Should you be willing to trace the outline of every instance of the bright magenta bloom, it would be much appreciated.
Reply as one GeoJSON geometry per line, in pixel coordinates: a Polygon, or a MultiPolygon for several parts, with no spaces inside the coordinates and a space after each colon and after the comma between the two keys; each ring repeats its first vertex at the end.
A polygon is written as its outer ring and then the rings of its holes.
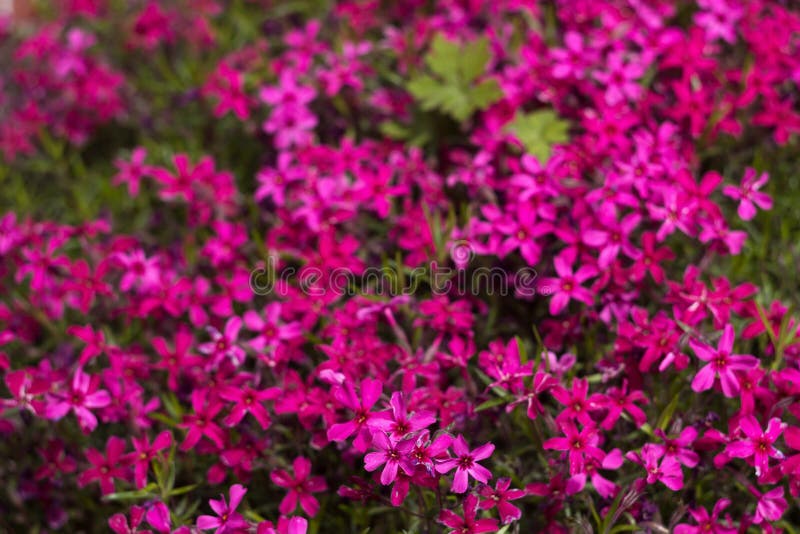
{"type": "Polygon", "coordinates": [[[314,517],[319,509],[319,502],[310,494],[324,491],[328,488],[323,477],[311,476],[311,463],[307,458],[300,456],[293,461],[294,476],[289,475],[285,470],[279,469],[273,470],[270,476],[274,484],[290,490],[280,504],[279,509],[282,514],[288,514],[294,511],[299,501],[301,507],[310,517],[314,517]]]}
{"type": "Polygon", "coordinates": [[[485,444],[471,451],[464,437],[460,435],[452,443],[452,447],[455,457],[438,461],[435,465],[436,472],[447,473],[454,468],[456,469],[451,490],[456,493],[463,493],[467,491],[469,475],[479,481],[486,484],[492,475],[489,470],[476,462],[488,458],[494,450],[494,445],[490,443],[485,444]]]}
{"type": "Polygon", "coordinates": [[[726,397],[732,397],[738,394],[740,387],[739,380],[734,371],[746,371],[750,370],[758,365],[758,359],[750,355],[744,355],[732,354],[734,338],[733,325],[727,324],[724,329],[723,334],[716,349],[701,343],[693,339],[689,341],[690,345],[699,359],[708,362],[696,375],[692,382],[692,389],[697,392],[708,390],[713,386],[715,377],[719,377],[723,392],[726,397]]]}
{"type": "Polygon", "coordinates": [[[228,503],[222,495],[220,500],[209,500],[209,504],[217,516],[203,515],[199,516],[197,520],[197,528],[201,530],[209,530],[214,529],[215,534],[233,534],[248,526],[248,524],[241,515],[235,511],[248,490],[239,484],[231,486],[229,495],[230,499],[228,503]]]}
{"type": "Polygon", "coordinates": [[[729,443],[726,448],[726,453],[737,458],[752,458],[755,465],[756,476],[760,476],[768,470],[769,458],[783,459],[784,455],[772,445],[788,425],[776,417],[769,420],[766,430],[762,430],[754,416],[749,415],[742,418],[739,423],[739,427],[745,435],[745,439],[729,443]]]}

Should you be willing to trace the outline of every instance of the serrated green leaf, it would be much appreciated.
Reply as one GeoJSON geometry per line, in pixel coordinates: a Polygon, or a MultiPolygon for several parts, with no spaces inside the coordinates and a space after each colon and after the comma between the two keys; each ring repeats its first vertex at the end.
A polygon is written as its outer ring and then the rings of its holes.
{"type": "Polygon", "coordinates": [[[489,79],[482,82],[475,87],[471,88],[469,96],[472,104],[476,109],[483,110],[490,106],[493,103],[502,98],[503,93],[497,81],[493,79],[489,79]]]}
{"type": "Polygon", "coordinates": [[[514,120],[508,125],[507,129],[516,136],[523,145],[527,152],[535,156],[544,165],[549,158],[554,144],[566,142],[568,138],[567,132],[569,124],[559,118],[553,110],[540,110],[528,114],[518,113],[514,120]]]}
{"type": "Polygon", "coordinates": [[[491,53],[487,37],[483,37],[467,43],[466,42],[458,59],[458,63],[461,79],[467,83],[471,83],[483,74],[491,57],[491,53]]]}
{"type": "Polygon", "coordinates": [[[426,56],[425,61],[426,65],[435,73],[450,83],[458,83],[459,79],[459,68],[461,56],[461,51],[459,45],[455,42],[449,40],[440,33],[435,35],[432,41],[430,50],[426,56]]]}

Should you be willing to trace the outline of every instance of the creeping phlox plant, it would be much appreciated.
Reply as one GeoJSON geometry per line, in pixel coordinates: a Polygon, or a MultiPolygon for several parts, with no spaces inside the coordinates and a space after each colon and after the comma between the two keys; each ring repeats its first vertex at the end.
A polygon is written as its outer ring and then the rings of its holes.
{"type": "Polygon", "coordinates": [[[50,0],[0,17],[0,463],[0,532],[214,533],[218,534],[572,532],[795,533],[800,522],[800,322],[796,319],[800,106],[800,10],[781,0],[409,0],[382,2],[375,0],[50,0]]]}

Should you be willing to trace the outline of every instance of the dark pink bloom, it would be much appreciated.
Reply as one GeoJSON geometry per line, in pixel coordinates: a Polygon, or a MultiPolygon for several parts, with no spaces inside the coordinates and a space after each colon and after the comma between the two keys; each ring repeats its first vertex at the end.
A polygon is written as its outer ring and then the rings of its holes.
{"type": "Polygon", "coordinates": [[[81,487],[98,480],[103,496],[114,492],[114,479],[126,479],[128,475],[128,458],[124,453],[126,444],[124,440],[112,435],[107,442],[105,456],[94,448],[86,449],[86,457],[93,466],[79,474],[78,482],[81,487]]]}
{"type": "Polygon", "coordinates": [[[242,364],[246,356],[244,349],[237,345],[237,340],[242,324],[242,318],[235,316],[227,320],[223,333],[212,327],[207,327],[207,331],[211,337],[211,341],[198,345],[198,350],[202,353],[211,356],[210,366],[218,366],[223,360],[227,358],[237,366],[242,364]]]}
{"type": "Polygon", "coordinates": [[[769,458],[783,459],[784,455],[772,445],[788,425],[777,418],[770,419],[766,430],[762,430],[755,416],[749,415],[742,418],[739,422],[739,427],[745,435],[745,439],[729,443],[726,447],[725,452],[732,457],[743,458],[752,458],[755,465],[756,476],[760,476],[768,470],[769,458]]]}
{"type": "Polygon", "coordinates": [[[491,472],[476,462],[487,458],[491,455],[495,448],[493,444],[489,443],[482,445],[471,451],[463,436],[459,435],[452,443],[452,447],[455,457],[442,460],[436,462],[435,468],[438,473],[447,473],[454,468],[456,469],[451,490],[456,493],[463,493],[467,491],[469,475],[481,483],[487,483],[492,477],[491,472]]]}
{"type": "Polygon", "coordinates": [[[146,484],[146,477],[151,461],[156,458],[157,453],[171,446],[172,442],[172,435],[170,431],[162,431],[154,440],[152,444],[149,443],[148,435],[144,435],[139,438],[133,437],[132,441],[134,448],[134,452],[129,455],[128,459],[134,466],[134,478],[137,488],[142,489],[146,484]]]}
{"type": "Polygon", "coordinates": [[[722,336],[716,349],[692,339],[688,342],[700,360],[708,362],[696,375],[692,382],[692,389],[696,392],[708,390],[714,385],[715,377],[719,376],[724,396],[733,397],[738,394],[740,387],[739,379],[734,371],[748,371],[758,365],[758,359],[750,355],[744,355],[732,354],[734,339],[734,330],[732,324],[726,324],[722,336]]]}
{"type": "Polygon", "coordinates": [[[653,444],[649,443],[643,446],[640,452],[631,452],[626,455],[627,458],[643,466],[647,473],[646,479],[648,484],[654,484],[659,481],[673,491],[677,491],[683,488],[683,473],[680,464],[677,459],[673,456],[668,457],[663,455],[663,449],[653,444]]]}
{"type": "Polygon", "coordinates": [[[682,430],[677,438],[668,437],[661,429],[656,429],[654,434],[663,440],[663,444],[655,444],[654,446],[659,454],[668,457],[674,457],[682,464],[690,468],[695,467],[699,461],[699,457],[697,453],[690,448],[697,438],[697,430],[693,427],[687,427],[682,430]]]}
{"type": "Polygon", "coordinates": [[[464,516],[459,516],[450,510],[442,510],[438,520],[445,525],[452,529],[448,534],[477,534],[497,531],[499,526],[496,519],[476,519],[478,498],[471,494],[466,496],[463,504],[464,516]]]}
{"type": "Polygon", "coordinates": [[[689,513],[697,524],[696,526],[685,524],[680,524],[675,527],[674,534],[735,534],[739,531],[731,526],[727,527],[719,524],[719,516],[730,504],[729,499],[719,499],[715,505],[710,516],[705,508],[689,509],[689,513]]]}
{"type": "Polygon", "coordinates": [[[551,296],[549,308],[551,314],[557,315],[565,308],[571,299],[577,300],[589,305],[594,302],[594,294],[588,289],[580,285],[585,281],[597,275],[597,271],[594,267],[587,265],[580,266],[577,271],[573,273],[572,264],[575,258],[570,254],[559,254],[554,260],[554,266],[559,278],[543,278],[537,285],[540,291],[547,291],[551,296]]]}
{"type": "Polygon", "coordinates": [[[319,501],[311,494],[326,491],[327,485],[323,477],[317,476],[311,476],[311,463],[307,458],[300,456],[293,461],[294,476],[289,475],[285,470],[279,469],[272,471],[271,478],[276,485],[290,490],[280,503],[279,510],[282,514],[288,514],[293,512],[299,503],[304,512],[311,517],[315,516],[319,509],[319,501]]]}
{"type": "Polygon", "coordinates": [[[764,210],[770,210],[772,207],[772,197],[758,190],[768,181],[768,174],[765,172],[758,176],[755,169],[747,167],[740,187],[726,186],[723,189],[723,194],[734,199],[739,201],[738,212],[739,216],[744,220],[748,221],[754,218],[757,212],[755,205],[764,210]]]}
{"type": "Polygon", "coordinates": [[[227,503],[223,494],[220,500],[210,499],[209,504],[217,516],[203,515],[198,517],[196,524],[199,530],[209,530],[214,529],[215,534],[231,534],[238,533],[249,525],[246,521],[236,510],[247,491],[241,484],[234,484],[230,489],[229,495],[230,499],[227,503]]]}
{"type": "Polygon", "coordinates": [[[383,431],[378,431],[373,434],[373,446],[380,452],[371,452],[364,456],[365,470],[372,472],[382,465],[385,465],[380,477],[381,484],[389,485],[397,478],[398,468],[410,476],[414,474],[414,469],[409,455],[414,445],[414,439],[397,439],[392,436],[387,436],[383,431]]]}
{"type": "Polygon", "coordinates": [[[601,463],[606,453],[599,448],[600,438],[596,427],[592,425],[586,426],[579,432],[573,421],[565,420],[560,423],[560,428],[565,437],[555,437],[547,440],[542,444],[545,450],[567,451],[570,470],[570,474],[574,475],[584,470],[585,460],[587,456],[601,463]]]}
{"type": "Polygon", "coordinates": [[[137,147],[131,152],[130,163],[118,158],[115,162],[118,172],[111,181],[116,185],[126,184],[130,195],[134,197],[138,195],[141,179],[146,176],[149,176],[152,172],[152,167],[143,164],[147,154],[145,147],[137,147]]]}
{"type": "Polygon", "coordinates": [[[371,429],[377,429],[390,434],[391,437],[397,440],[404,438],[407,434],[419,431],[431,425],[437,420],[434,412],[424,410],[416,412],[409,416],[404,395],[402,392],[397,391],[392,394],[390,402],[391,410],[377,413],[375,417],[370,420],[368,424],[371,429]]]}
{"type": "Polygon", "coordinates": [[[521,518],[521,510],[509,502],[526,496],[527,491],[519,489],[509,489],[511,482],[509,478],[504,477],[497,480],[496,486],[494,489],[487,485],[480,488],[478,493],[482,498],[479,504],[479,509],[486,510],[497,507],[500,518],[502,524],[507,524],[521,518]]]}
{"type": "Polygon", "coordinates": [[[226,434],[213,420],[222,409],[223,405],[216,399],[208,398],[207,391],[196,389],[192,392],[192,408],[193,412],[184,416],[184,421],[178,427],[187,429],[187,433],[183,443],[181,444],[180,449],[185,451],[193,448],[200,440],[204,436],[210,439],[220,449],[224,448],[226,434]]]}
{"type": "Polygon", "coordinates": [[[89,433],[97,427],[97,419],[91,409],[104,408],[112,402],[108,391],[99,389],[99,377],[86,374],[79,367],[74,374],[69,391],[54,394],[47,399],[44,416],[49,419],[58,420],[65,416],[70,410],[74,412],[83,431],[89,433]]]}
{"type": "Polygon", "coordinates": [[[251,413],[265,431],[270,426],[271,420],[263,402],[269,400],[274,400],[282,394],[282,390],[277,387],[273,387],[262,390],[254,390],[247,386],[240,387],[226,387],[221,390],[219,394],[222,399],[235,403],[230,413],[224,420],[224,424],[228,426],[236,426],[244,417],[247,413],[251,413]]]}
{"type": "Polygon", "coordinates": [[[377,417],[376,413],[370,411],[382,393],[383,385],[381,381],[372,379],[364,379],[361,383],[361,401],[357,396],[355,389],[350,381],[345,382],[343,386],[334,388],[333,396],[340,404],[354,412],[354,418],[345,423],[338,423],[330,426],[327,431],[327,438],[332,441],[343,441],[353,434],[357,432],[353,445],[360,452],[365,452],[371,441],[371,434],[367,424],[377,417]]]}
{"type": "Polygon", "coordinates": [[[108,522],[109,528],[115,532],[115,534],[146,534],[150,531],[142,530],[138,528],[144,518],[145,510],[143,507],[137,506],[132,506],[130,510],[130,522],[124,514],[120,513],[115,514],[109,518],[108,522]]]}

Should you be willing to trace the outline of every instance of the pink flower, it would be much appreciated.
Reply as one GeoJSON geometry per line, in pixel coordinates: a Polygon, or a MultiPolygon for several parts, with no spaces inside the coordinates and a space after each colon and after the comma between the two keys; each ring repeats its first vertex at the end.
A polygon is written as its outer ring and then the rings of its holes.
{"type": "Polygon", "coordinates": [[[209,530],[214,529],[215,534],[233,534],[247,527],[248,524],[242,516],[235,511],[248,490],[239,484],[234,484],[230,489],[229,493],[230,501],[226,502],[224,495],[218,500],[210,499],[208,503],[217,516],[201,515],[197,520],[196,525],[199,530],[209,530]]]}
{"type": "Polygon", "coordinates": [[[224,448],[226,434],[213,420],[221,410],[223,406],[219,401],[213,398],[207,398],[207,391],[200,389],[194,389],[191,400],[193,412],[184,416],[184,421],[177,426],[187,429],[186,437],[180,447],[181,450],[185,451],[193,448],[200,440],[204,436],[210,439],[220,449],[224,448]]]}
{"type": "Polygon", "coordinates": [[[450,510],[442,510],[438,520],[445,525],[452,529],[448,534],[478,534],[497,531],[499,526],[496,519],[476,519],[478,500],[474,495],[470,494],[464,499],[463,506],[464,513],[463,517],[459,516],[450,510]]]}
{"type": "Polygon", "coordinates": [[[49,419],[59,420],[72,410],[77,418],[82,430],[87,433],[93,431],[97,425],[97,419],[90,409],[107,407],[111,402],[111,398],[107,391],[99,389],[99,377],[88,375],[79,367],[74,373],[69,392],[57,393],[48,398],[44,416],[49,419]]]}
{"type": "Polygon", "coordinates": [[[543,444],[544,450],[568,451],[568,457],[570,474],[574,475],[583,472],[586,455],[600,463],[606,454],[599,448],[600,438],[596,427],[592,425],[586,426],[579,432],[574,422],[570,420],[565,420],[560,423],[560,428],[565,437],[556,437],[546,440],[543,444]]]}
{"type": "Polygon", "coordinates": [[[483,510],[493,509],[496,505],[502,524],[507,524],[512,522],[521,518],[521,510],[509,502],[526,496],[527,491],[519,489],[509,489],[511,482],[510,478],[503,477],[497,480],[496,486],[494,489],[489,486],[485,486],[481,487],[478,493],[483,498],[479,504],[479,508],[483,510]]]}
{"type": "Polygon", "coordinates": [[[677,491],[683,488],[683,473],[680,464],[675,457],[671,456],[668,457],[663,455],[663,449],[653,444],[649,443],[642,446],[641,453],[635,452],[630,452],[625,456],[630,460],[640,464],[644,467],[647,473],[646,479],[648,484],[654,484],[659,481],[673,491],[677,491]]]}
{"type": "Polygon", "coordinates": [[[220,397],[225,400],[235,403],[230,413],[224,420],[224,424],[228,426],[236,426],[244,417],[247,413],[251,413],[265,431],[270,425],[270,419],[269,414],[262,403],[267,400],[274,400],[282,394],[282,390],[277,387],[272,387],[261,390],[255,390],[247,386],[239,387],[225,387],[220,392],[220,397]]]}
{"type": "Polygon", "coordinates": [[[170,512],[166,505],[162,502],[159,501],[155,503],[147,510],[146,517],[147,522],[158,532],[164,534],[169,534],[171,531],[171,521],[170,512]]]}
{"type": "Polygon", "coordinates": [[[730,505],[729,499],[719,499],[715,505],[710,516],[705,508],[689,509],[690,514],[697,524],[697,526],[693,526],[686,524],[680,524],[675,527],[674,534],[735,534],[738,532],[736,528],[722,526],[718,522],[718,518],[722,511],[730,505]]]}
{"type": "Polygon", "coordinates": [[[754,492],[759,498],[756,508],[756,512],[752,522],[759,525],[765,521],[770,522],[779,521],[788,508],[788,504],[784,496],[784,487],[777,487],[762,495],[755,488],[751,488],[751,492],[754,492]]]}
{"type": "Polygon", "coordinates": [[[86,452],[86,457],[93,466],[82,472],[78,478],[79,485],[83,487],[94,481],[99,481],[103,496],[114,492],[114,479],[124,479],[128,477],[128,457],[124,455],[125,441],[119,437],[113,436],[108,439],[106,446],[106,455],[104,456],[94,448],[89,448],[86,452]]]}
{"type": "Polygon", "coordinates": [[[723,189],[723,194],[729,197],[739,201],[738,214],[741,219],[748,221],[754,218],[757,212],[756,207],[757,206],[764,210],[770,210],[773,204],[771,196],[758,190],[768,181],[769,177],[766,171],[757,177],[755,169],[747,167],[740,187],[726,186],[723,189]]]}
{"type": "Polygon", "coordinates": [[[788,425],[777,418],[770,419],[767,425],[767,429],[763,431],[754,416],[749,415],[742,418],[739,423],[739,427],[746,436],[745,439],[729,443],[726,447],[725,452],[732,457],[743,458],[753,457],[755,468],[756,476],[760,476],[768,470],[769,458],[783,459],[784,455],[772,445],[788,425]]]}
{"type": "Polygon", "coordinates": [[[559,278],[543,278],[538,284],[538,288],[546,288],[552,295],[549,306],[549,310],[552,315],[556,315],[565,309],[571,299],[577,300],[589,305],[594,302],[594,293],[580,284],[597,275],[597,271],[594,267],[587,265],[582,266],[573,274],[572,264],[575,257],[571,254],[559,254],[554,260],[554,266],[559,278]]]}
{"type": "Polygon", "coordinates": [[[660,429],[655,429],[655,435],[662,439],[663,444],[655,444],[654,446],[660,454],[666,457],[675,457],[679,462],[687,467],[692,468],[698,464],[699,460],[698,454],[690,448],[697,438],[697,430],[693,427],[687,427],[682,430],[677,438],[670,438],[660,429]]]}
{"type": "Polygon", "coordinates": [[[273,470],[270,476],[274,484],[290,490],[280,503],[279,510],[281,514],[288,514],[294,511],[298,502],[305,513],[311,517],[315,516],[319,509],[319,503],[311,494],[327,490],[327,485],[323,477],[311,476],[311,462],[306,458],[301,456],[296,458],[293,463],[294,473],[293,477],[284,470],[280,469],[273,470]]]}
{"type": "Polygon", "coordinates": [[[410,439],[403,440],[399,440],[391,436],[387,436],[383,431],[378,431],[373,434],[373,446],[380,451],[369,453],[364,458],[366,470],[372,472],[382,465],[386,464],[380,476],[381,485],[389,485],[397,478],[398,468],[410,476],[414,474],[414,468],[410,460],[409,454],[414,446],[414,440],[410,439]]]}
{"type": "Polygon", "coordinates": [[[692,382],[692,389],[696,392],[708,390],[713,386],[716,376],[719,376],[723,392],[726,397],[734,397],[740,391],[740,383],[734,371],[748,371],[758,365],[758,359],[750,355],[731,354],[734,341],[734,330],[732,324],[726,324],[722,336],[716,349],[690,338],[689,343],[699,359],[709,363],[699,370],[692,382]]]}
{"type": "Polygon", "coordinates": [[[206,327],[207,331],[211,337],[211,341],[198,345],[198,349],[201,353],[212,356],[210,364],[213,368],[217,366],[226,358],[229,358],[236,366],[241,365],[244,361],[246,354],[244,350],[236,344],[242,324],[242,318],[235,316],[228,319],[222,333],[212,327],[206,327]]]}
{"type": "Polygon", "coordinates": [[[137,488],[142,489],[146,484],[146,477],[151,461],[156,458],[158,452],[170,447],[172,443],[172,435],[170,431],[162,431],[154,440],[151,445],[146,434],[139,438],[133,436],[132,441],[135,451],[129,454],[127,460],[134,464],[135,481],[137,488]]]}
{"type": "Polygon", "coordinates": [[[361,383],[361,401],[357,396],[352,383],[348,381],[342,386],[333,389],[333,395],[343,406],[354,412],[354,418],[347,422],[331,425],[327,431],[327,436],[330,441],[343,441],[357,431],[357,435],[353,444],[355,449],[360,452],[364,452],[371,441],[371,434],[367,424],[377,417],[376,413],[370,411],[380,396],[383,388],[382,381],[371,379],[364,379],[361,383]]]}
{"type": "Polygon", "coordinates": [[[153,168],[144,164],[147,152],[145,148],[141,147],[137,147],[131,152],[130,162],[119,159],[114,162],[119,172],[112,178],[112,184],[119,185],[125,183],[127,184],[129,194],[134,197],[138,195],[141,179],[145,176],[149,176],[152,172],[153,168]]]}
{"type": "Polygon", "coordinates": [[[391,410],[384,412],[378,412],[375,417],[370,420],[368,424],[371,429],[377,429],[384,432],[389,433],[391,437],[397,440],[404,438],[408,434],[424,429],[436,422],[436,417],[434,412],[424,410],[408,415],[404,394],[396,390],[392,395],[390,402],[391,410]]]}
{"type": "Polygon", "coordinates": [[[452,446],[455,457],[438,461],[435,466],[436,471],[440,473],[447,473],[456,467],[456,471],[451,489],[454,493],[463,493],[467,491],[468,483],[468,477],[471,476],[479,482],[486,483],[493,476],[489,470],[476,462],[488,458],[494,450],[494,445],[490,443],[485,444],[471,451],[463,436],[459,435],[453,442],[452,446]]]}

